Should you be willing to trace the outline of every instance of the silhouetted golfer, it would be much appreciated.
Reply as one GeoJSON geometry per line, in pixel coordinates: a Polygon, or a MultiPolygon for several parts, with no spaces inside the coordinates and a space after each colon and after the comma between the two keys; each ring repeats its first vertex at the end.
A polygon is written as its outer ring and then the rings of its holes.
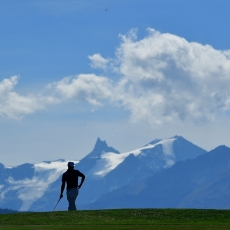
{"type": "Polygon", "coordinates": [[[74,169],[74,162],[68,162],[68,169],[62,176],[62,182],[61,189],[60,200],[63,196],[63,192],[65,188],[65,183],[67,183],[67,199],[69,203],[68,211],[69,210],[76,210],[76,208],[75,201],[78,195],[79,190],[81,187],[85,179],[85,175],[79,171],[74,169]],[[78,177],[81,177],[81,181],[80,185],[78,185],[78,177]]]}

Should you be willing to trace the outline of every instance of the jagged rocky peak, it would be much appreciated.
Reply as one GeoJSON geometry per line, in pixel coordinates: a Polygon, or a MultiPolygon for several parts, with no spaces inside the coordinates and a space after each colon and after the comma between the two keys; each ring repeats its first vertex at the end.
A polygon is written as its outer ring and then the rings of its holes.
{"type": "Polygon", "coordinates": [[[107,152],[112,152],[117,154],[121,153],[120,152],[112,147],[108,146],[106,142],[106,141],[101,140],[98,136],[95,146],[94,147],[94,148],[91,153],[88,154],[88,157],[91,157],[100,155],[107,152]]]}
{"type": "Polygon", "coordinates": [[[106,142],[106,141],[101,140],[98,136],[96,143],[94,147],[94,151],[95,149],[99,150],[102,150],[108,147],[107,143],[106,142]]]}

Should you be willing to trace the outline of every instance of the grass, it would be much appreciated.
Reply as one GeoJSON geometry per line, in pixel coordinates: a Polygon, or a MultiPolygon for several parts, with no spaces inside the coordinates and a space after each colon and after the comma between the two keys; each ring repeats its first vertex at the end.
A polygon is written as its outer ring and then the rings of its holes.
{"type": "Polygon", "coordinates": [[[41,230],[52,229],[81,229],[85,230],[89,229],[102,230],[106,229],[110,230],[115,229],[119,230],[128,229],[136,230],[137,229],[157,229],[161,230],[176,229],[186,230],[205,229],[205,230],[212,229],[230,229],[230,210],[209,210],[187,209],[119,209],[115,210],[92,210],[88,211],[56,212],[25,213],[9,214],[0,215],[0,230],[23,229],[37,229],[41,230]]]}

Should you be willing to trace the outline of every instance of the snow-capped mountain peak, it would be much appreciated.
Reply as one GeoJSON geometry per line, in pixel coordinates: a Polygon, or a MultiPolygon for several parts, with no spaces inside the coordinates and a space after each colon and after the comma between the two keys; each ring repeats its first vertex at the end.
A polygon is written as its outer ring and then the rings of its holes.
{"type": "Polygon", "coordinates": [[[154,145],[149,145],[138,149],[124,153],[116,154],[112,152],[105,153],[101,155],[101,158],[98,163],[99,163],[101,167],[96,167],[96,169],[93,175],[104,176],[114,169],[121,163],[131,154],[132,154],[135,156],[137,156],[142,153],[142,150],[146,149],[150,149],[154,147],[154,145]],[[99,170],[99,171],[96,170],[100,169],[99,170]]]}
{"type": "Polygon", "coordinates": [[[165,160],[165,168],[172,166],[175,162],[175,157],[172,146],[174,141],[176,140],[176,136],[172,138],[164,139],[156,141],[154,141],[154,144],[149,143],[149,144],[145,146],[128,152],[117,154],[113,152],[109,152],[101,154],[100,159],[98,159],[96,164],[92,170],[90,171],[92,175],[103,177],[118,166],[120,164],[132,153],[135,157],[141,154],[144,156],[146,155],[146,150],[150,150],[154,148],[158,145],[161,145],[163,149],[163,153],[165,160]]]}
{"type": "Polygon", "coordinates": [[[157,167],[168,168],[175,164],[176,161],[194,158],[199,154],[194,153],[187,155],[178,151],[176,147],[178,145],[183,146],[187,146],[188,150],[192,144],[180,136],[176,136],[168,138],[162,139],[157,139],[142,147],[131,151],[118,154],[113,152],[107,152],[101,153],[100,157],[98,157],[95,161],[94,167],[91,168],[89,175],[99,177],[104,177],[113,170],[119,165],[124,162],[126,158],[132,154],[136,157],[142,157],[142,161],[143,163],[145,156],[149,166],[151,163],[153,168],[157,161],[158,163],[157,167]]]}

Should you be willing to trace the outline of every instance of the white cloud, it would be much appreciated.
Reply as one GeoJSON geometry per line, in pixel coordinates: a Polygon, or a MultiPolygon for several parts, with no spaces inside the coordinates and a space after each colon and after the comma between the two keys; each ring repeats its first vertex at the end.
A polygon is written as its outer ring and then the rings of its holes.
{"type": "Polygon", "coordinates": [[[100,105],[102,101],[110,97],[112,93],[112,86],[111,82],[108,78],[99,76],[97,76],[94,74],[80,74],[80,75],[73,77],[67,77],[58,82],[51,84],[51,88],[55,89],[59,94],[61,94],[64,99],[74,99],[77,101],[85,101],[95,106],[100,105]]]}
{"type": "Polygon", "coordinates": [[[99,54],[95,54],[89,57],[92,67],[97,68],[107,69],[108,76],[98,76],[94,74],[80,74],[76,76],[66,77],[59,81],[49,84],[50,94],[56,93],[56,102],[53,96],[48,97],[38,96],[23,96],[14,92],[14,87],[17,83],[18,78],[14,76],[10,79],[6,79],[0,83],[0,114],[13,118],[32,113],[43,108],[48,104],[73,99],[77,101],[86,102],[94,106],[103,105],[109,103],[114,106],[119,106],[130,112],[132,121],[136,122],[142,120],[147,121],[154,125],[169,122],[189,120],[190,121],[201,121],[212,120],[219,114],[230,111],[230,94],[229,90],[230,78],[230,50],[217,50],[209,45],[204,45],[194,42],[190,42],[178,36],[166,33],[161,33],[152,29],[148,29],[148,35],[142,39],[137,39],[136,30],[132,30],[126,35],[121,36],[121,44],[117,49],[114,58],[105,59],[99,54]],[[109,78],[109,74],[113,75],[116,70],[116,75],[121,77],[116,82],[112,82],[109,78]],[[109,61],[110,70],[107,65],[109,61]]]}
{"type": "Polygon", "coordinates": [[[18,76],[12,76],[12,77],[8,79],[4,79],[0,84],[0,116],[5,116],[12,119],[18,119],[25,115],[34,113],[36,111],[43,109],[48,104],[58,103],[57,102],[57,100],[50,96],[46,97],[40,95],[40,96],[29,95],[25,96],[20,95],[14,91],[15,84],[16,86],[18,82],[18,76]]]}
{"type": "Polygon", "coordinates": [[[109,60],[104,58],[99,54],[98,53],[87,57],[91,60],[91,65],[89,65],[93,68],[98,69],[104,69],[104,71],[107,67],[107,63],[108,65],[109,60]]]}
{"type": "Polygon", "coordinates": [[[215,50],[212,46],[187,41],[183,38],[167,33],[163,34],[152,29],[149,29],[149,35],[140,40],[136,40],[135,30],[126,36],[122,36],[122,42],[117,51],[117,59],[120,63],[118,67],[122,78],[119,82],[117,89],[118,94],[112,99],[117,100],[126,108],[131,111],[133,120],[147,119],[152,123],[163,123],[163,122],[177,119],[182,120],[193,120],[197,121],[201,120],[212,119],[218,113],[230,110],[230,94],[229,90],[230,76],[230,64],[229,51],[225,51],[215,50]]]}

